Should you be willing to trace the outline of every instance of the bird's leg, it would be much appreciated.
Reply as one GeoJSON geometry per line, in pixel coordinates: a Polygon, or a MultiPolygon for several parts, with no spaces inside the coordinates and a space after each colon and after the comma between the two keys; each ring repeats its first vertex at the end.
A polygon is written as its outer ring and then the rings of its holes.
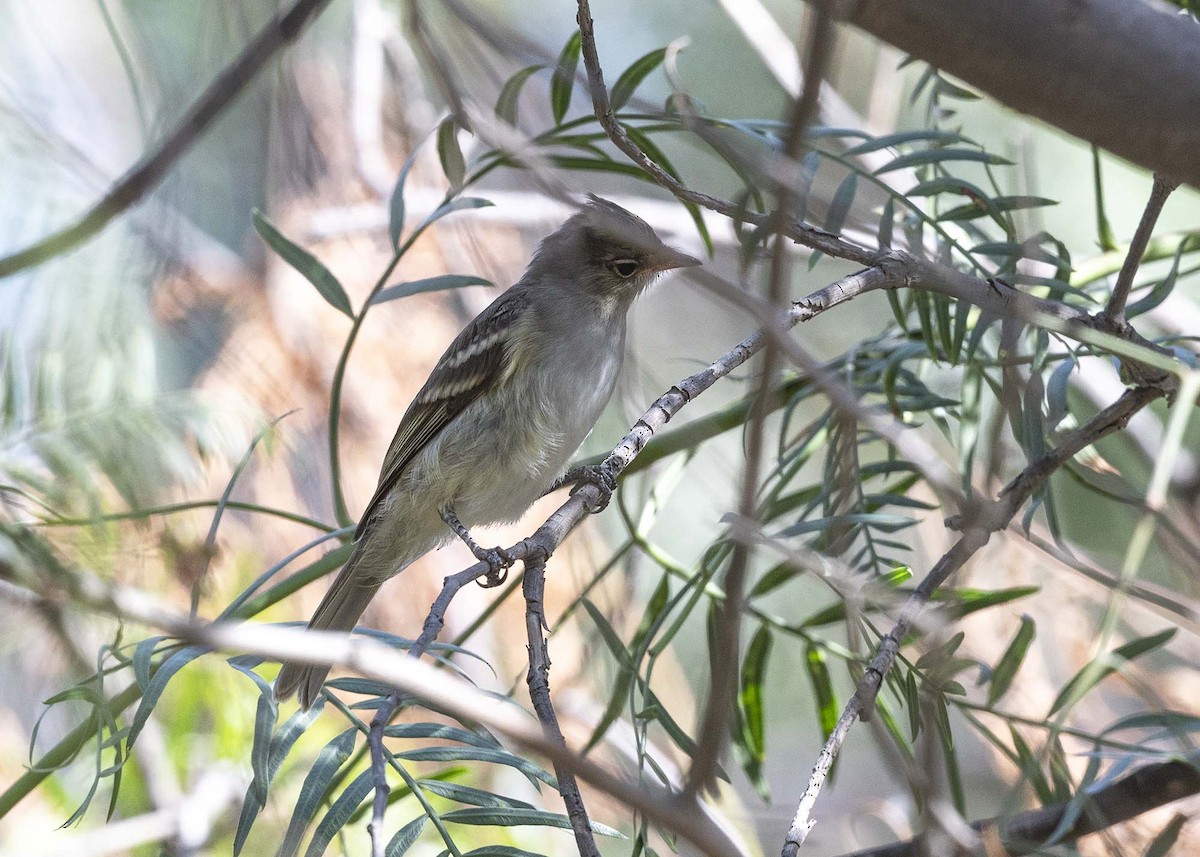
{"type": "Polygon", "coordinates": [[[454,533],[465,543],[477,560],[487,563],[488,567],[486,578],[480,585],[486,588],[494,587],[503,583],[507,577],[507,569],[517,561],[501,547],[484,549],[472,538],[467,527],[457,518],[453,510],[448,507],[440,512],[441,518],[454,533]]]}
{"type": "Polygon", "coordinates": [[[546,493],[551,492],[569,484],[575,485],[571,492],[572,496],[584,483],[593,485],[600,491],[600,498],[592,512],[597,513],[603,511],[609,503],[612,495],[616,488],[616,478],[605,465],[583,465],[571,469],[562,477],[556,481],[546,493]]]}

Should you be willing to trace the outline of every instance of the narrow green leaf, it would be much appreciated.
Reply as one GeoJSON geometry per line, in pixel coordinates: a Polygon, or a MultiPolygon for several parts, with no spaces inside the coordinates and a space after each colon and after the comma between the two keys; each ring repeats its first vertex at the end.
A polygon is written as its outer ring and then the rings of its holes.
{"type": "Polygon", "coordinates": [[[451,187],[452,191],[456,193],[462,189],[466,169],[465,162],[457,137],[457,131],[453,118],[447,118],[439,126],[437,137],[437,148],[443,171],[451,187]]]}
{"type": "Polygon", "coordinates": [[[176,652],[160,665],[145,688],[141,700],[133,718],[126,741],[127,749],[132,747],[169,682],[177,672],[189,663],[207,652],[206,648],[199,646],[188,646],[176,652]]]}
{"type": "Polygon", "coordinates": [[[358,733],[356,728],[351,727],[329,742],[321,751],[305,779],[291,817],[283,840],[275,857],[293,857],[298,851],[305,829],[321,803],[334,777],[353,751],[358,733]]]}
{"type": "Polygon", "coordinates": [[[576,30],[568,40],[561,53],[552,77],[550,89],[551,106],[555,124],[560,125],[569,107],[581,50],[581,34],[576,30]]]}
{"type": "Polygon", "coordinates": [[[269,780],[269,767],[271,742],[278,714],[278,707],[272,694],[260,694],[257,706],[251,753],[252,786],[257,786],[256,795],[260,803],[265,805],[269,780]]]}
{"type": "Polygon", "coordinates": [[[330,305],[350,318],[354,317],[348,297],[339,282],[327,268],[315,257],[282,235],[259,210],[255,209],[252,213],[253,223],[262,238],[286,262],[309,281],[330,305]]]}
{"type": "Polygon", "coordinates": [[[875,176],[900,169],[952,162],[973,162],[994,165],[1013,165],[1012,161],[990,153],[974,149],[952,147],[920,151],[899,156],[874,172],[875,176]]]}
{"type": "Polygon", "coordinates": [[[440,291],[477,285],[493,286],[489,280],[471,275],[440,275],[432,277],[401,283],[387,287],[379,291],[372,300],[372,305],[376,305],[399,299],[420,293],[440,291]]]}
{"type": "Polygon", "coordinates": [[[891,248],[893,239],[894,213],[894,197],[889,196],[887,201],[883,207],[877,232],[877,243],[880,250],[886,250],[891,248]]]}
{"type": "Polygon", "coordinates": [[[470,851],[465,853],[462,857],[544,857],[544,855],[537,853],[528,851],[514,846],[502,845],[487,845],[470,851]]]}
{"type": "Polygon", "coordinates": [[[413,761],[481,761],[511,767],[519,771],[531,780],[539,780],[557,789],[557,782],[552,775],[537,765],[502,749],[491,749],[483,747],[425,747],[396,753],[395,757],[413,761]]]}
{"type": "Polygon", "coordinates": [[[825,230],[834,234],[840,234],[854,199],[857,189],[857,174],[849,172],[839,185],[832,198],[825,224],[825,230]]]}
{"type": "Polygon", "coordinates": [[[644,79],[663,62],[666,54],[666,48],[659,48],[646,54],[634,62],[619,76],[610,93],[610,100],[613,110],[617,111],[624,107],[644,79]]]}
{"type": "Polygon", "coordinates": [[[404,739],[429,738],[452,741],[472,746],[503,749],[493,736],[439,723],[406,723],[389,725],[383,732],[387,737],[404,739]]]}
{"type": "Polygon", "coordinates": [[[368,768],[362,772],[344,788],[319,822],[306,850],[305,857],[322,857],[331,840],[345,825],[360,805],[374,791],[373,772],[368,768]]]}
{"type": "Polygon", "coordinates": [[[1020,627],[994,669],[990,684],[987,703],[989,707],[1002,697],[1009,688],[1029,649],[1036,635],[1035,621],[1027,615],[1022,615],[1020,627]]]}
{"type": "Polygon", "coordinates": [[[941,222],[963,221],[1010,211],[1057,205],[1059,201],[1046,198],[1033,196],[1002,196],[982,199],[950,209],[940,214],[936,219],[941,222]]]}
{"type": "Polygon", "coordinates": [[[1190,239],[1186,238],[1180,242],[1173,259],[1172,265],[1166,277],[1157,283],[1141,298],[1128,304],[1126,311],[1126,317],[1131,319],[1148,311],[1160,305],[1170,294],[1174,289],[1178,276],[1183,253],[1190,244],[1190,239]]]}
{"type": "Polygon", "coordinates": [[[759,762],[765,759],[765,722],[764,681],[767,664],[772,645],[772,637],[769,626],[762,624],[751,640],[741,667],[741,703],[746,726],[747,748],[759,762]]]}
{"type": "Polygon", "coordinates": [[[473,806],[519,808],[530,809],[534,808],[531,804],[512,798],[468,786],[458,783],[427,779],[422,779],[417,781],[424,791],[431,792],[445,798],[473,806]]]}
{"type": "Polygon", "coordinates": [[[832,734],[839,716],[834,690],[824,651],[809,643],[805,651],[807,673],[814,690],[814,698],[823,739],[827,739],[832,734]]]}
{"type": "Polygon", "coordinates": [[[427,816],[422,815],[409,822],[395,834],[388,844],[385,851],[386,857],[402,857],[421,835],[427,822],[427,816]]]}
{"type": "Polygon", "coordinates": [[[936,143],[943,145],[953,143],[962,142],[964,138],[959,133],[935,129],[922,129],[913,131],[899,132],[869,139],[846,150],[845,154],[849,156],[856,156],[899,145],[918,141],[936,143]]]}
{"type": "Polygon", "coordinates": [[[152,660],[158,644],[167,638],[163,636],[154,636],[141,641],[136,645],[132,662],[135,678],[139,687],[144,690],[150,684],[152,668],[152,660]]]}
{"type": "Polygon", "coordinates": [[[1098,240],[1101,250],[1108,252],[1115,251],[1118,247],[1115,236],[1105,211],[1100,151],[1098,146],[1093,143],[1091,147],[1093,166],[1093,174],[1098,240]]]}
{"type": "Polygon", "coordinates": [[[458,197],[443,204],[430,214],[418,229],[422,229],[454,212],[485,207],[489,207],[495,205],[489,200],[476,197],[458,197]]]}
{"type": "Polygon", "coordinates": [[[1171,628],[1162,632],[1133,640],[1113,650],[1108,656],[1103,658],[1104,664],[1100,669],[1094,669],[1092,662],[1085,666],[1063,687],[1047,714],[1053,715],[1069,701],[1078,700],[1105,678],[1114,673],[1121,664],[1161,647],[1171,640],[1179,629],[1171,628]]]}
{"type": "Polygon", "coordinates": [[[526,67],[518,71],[504,84],[497,101],[494,110],[496,116],[509,125],[517,126],[519,96],[525,84],[531,76],[547,66],[539,64],[526,67]]]}
{"type": "Polygon", "coordinates": [[[1168,823],[1151,842],[1144,853],[1144,857],[1167,857],[1176,843],[1184,825],[1189,819],[1187,815],[1177,812],[1168,823]]]}
{"type": "Polygon", "coordinates": [[[420,147],[427,137],[420,142],[414,148],[400,170],[390,198],[389,207],[389,237],[393,251],[398,249],[406,215],[404,194],[407,177],[417,157],[420,147]]]}
{"type": "MultiPolygon", "coordinates": [[[[455,810],[442,814],[443,821],[462,824],[509,827],[516,826],[542,826],[566,829],[571,829],[570,819],[565,815],[532,808],[527,809],[517,807],[507,808],[473,807],[455,810]]],[[[593,833],[623,839],[627,838],[620,831],[592,820],[590,824],[593,833]]]]}

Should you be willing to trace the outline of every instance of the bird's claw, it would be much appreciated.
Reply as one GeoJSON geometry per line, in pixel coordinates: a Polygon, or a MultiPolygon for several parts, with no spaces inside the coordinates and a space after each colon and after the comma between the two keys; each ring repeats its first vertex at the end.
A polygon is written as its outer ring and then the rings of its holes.
{"type": "Polygon", "coordinates": [[[480,549],[476,555],[477,559],[487,564],[488,569],[484,576],[477,583],[483,588],[493,588],[501,585],[507,580],[509,568],[516,562],[516,558],[503,548],[497,547],[490,549],[480,549]]]}
{"type": "Polygon", "coordinates": [[[571,491],[572,496],[585,485],[593,485],[599,490],[600,496],[596,506],[592,509],[592,513],[602,512],[608,505],[617,485],[617,478],[604,464],[599,465],[587,465],[576,468],[568,472],[563,480],[564,484],[575,483],[571,491]]]}

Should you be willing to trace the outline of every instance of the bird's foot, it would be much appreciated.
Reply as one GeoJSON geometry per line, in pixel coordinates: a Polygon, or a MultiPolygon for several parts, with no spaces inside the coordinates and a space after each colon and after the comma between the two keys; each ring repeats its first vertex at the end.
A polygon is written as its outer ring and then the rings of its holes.
{"type": "Polygon", "coordinates": [[[450,528],[466,545],[478,561],[487,563],[488,569],[479,586],[490,588],[503,584],[507,578],[507,571],[517,560],[504,549],[500,547],[486,549],[481,547],[471,536],[466,526],[459,521],[452,509],[447,508],[441,512],[442,519],[450,528]]]}
{"type": "Polygon", "coordinates": [[[570,484],[575,484],[571,491],[572,497],[582,486],[590,484],[594,486],[600,491],[600,497],[596,506],[592,509],[592,513],[598,513],[604,510],[609,503],[617,485],[616,477],[609,468],[602,464],[600,465],[585,465],[571,469],[556,483],[555,488],[570,484]]]}

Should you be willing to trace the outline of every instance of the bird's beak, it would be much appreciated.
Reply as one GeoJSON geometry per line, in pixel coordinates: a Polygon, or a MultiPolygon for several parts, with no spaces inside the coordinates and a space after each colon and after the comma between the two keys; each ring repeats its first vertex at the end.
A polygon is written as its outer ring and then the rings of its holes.
{"type": "Polygon", "coordinates": [[[654,268],[658,271],[665,271],[680,268],[702,266],[702,261],[668,247],[663,247],[655,259],[654,268]]]}

